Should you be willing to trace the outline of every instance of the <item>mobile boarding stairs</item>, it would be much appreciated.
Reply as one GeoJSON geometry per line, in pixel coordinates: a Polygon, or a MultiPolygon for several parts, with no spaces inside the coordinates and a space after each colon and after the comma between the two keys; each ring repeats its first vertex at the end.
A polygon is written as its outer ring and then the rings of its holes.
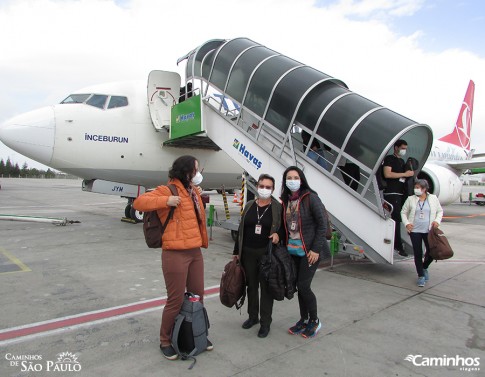
{"type": "MultiPolygon", "coordinates": [[[[383,201],[375,175],[383,158],[391,151],[396,140],[404,139],[409,143],[408,154],[424,164],[432,145],[432,133],[429,126],[415,122],[349,90],[345,83],[246,38],[238,38],[230,40],[210,40],[190,52],[178,61],[186,60],[186,79],[199,94],[174,107],[192,103],[201,110],[199,132],[223,150],[254,178],[266,172],[276,179],[275,196],[280,196],[283,171],[290,165],[296,165],[304,171],[310,185],[319,195],[331,216],[332,223],[341,235],[340,250],[361,253],[375,263],[393,263],[394,222],[383,207],[383,201]],[[309,149],[315,138],[324,149],[317,154],[309,149]],[[307,142],[302,143],[302,136],[306,136],[307,142]]],[[[178,137],[184,144],[186,139],[194,136],[178,137]]],[[[176,138],[166,143],[177,143],[176,138]]],[[[174,114],[172,110],[172,128],[174,114]]]]}

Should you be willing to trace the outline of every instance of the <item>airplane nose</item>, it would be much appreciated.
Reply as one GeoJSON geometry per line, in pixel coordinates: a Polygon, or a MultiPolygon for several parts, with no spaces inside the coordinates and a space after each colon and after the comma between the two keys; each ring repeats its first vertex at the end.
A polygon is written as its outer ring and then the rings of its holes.
{"type": "Polygon", "coordinates": [[[52,160],[55,135],[55,115],[53,107],[45,107],[40,109],[28,112],[9,119],[2,124],[0,128],[0,139],[6,146],[23,155],[39,162],[48,165],[52,160]]]}

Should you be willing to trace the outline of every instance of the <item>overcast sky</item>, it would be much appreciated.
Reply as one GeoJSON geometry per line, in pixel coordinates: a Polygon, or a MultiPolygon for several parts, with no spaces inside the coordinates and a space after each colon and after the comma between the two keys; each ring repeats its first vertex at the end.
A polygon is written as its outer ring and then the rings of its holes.
{"type": "MultiPolygon", "coordinates": [[[[418,122],[430,125],[436,138],[452,132],[469,80],[474,79],[476,86],[471,147],[485,153],[485,3],[481,0],[339,0],[220,0],[0,0],[0,122],[25,111],[60,102],[72,91],[92,84],[129,79],[146,79],[150,69],[177,70],[176,59],[209,39],[247,37],[266,46],[345,82],[351,90],[418,122]]],[[[43,167],[0,144],[0,158],[8,158],[21,165],[26,161],[30,167],[43,167]]]]}

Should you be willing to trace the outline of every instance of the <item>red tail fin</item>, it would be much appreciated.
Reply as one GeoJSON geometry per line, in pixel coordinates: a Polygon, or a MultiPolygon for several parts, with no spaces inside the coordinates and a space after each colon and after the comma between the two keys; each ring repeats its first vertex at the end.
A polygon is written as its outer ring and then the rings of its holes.
{"type": "Polygon", "coordinates": [[[456,122],[453,132],[439,139],[439,140],[453,144],[463,148],[468,151],[470,151],[470,139],[472,122],[473,108],[474,94],[475,86],[474,82],[470,79],[469,85],[456,122]]]}

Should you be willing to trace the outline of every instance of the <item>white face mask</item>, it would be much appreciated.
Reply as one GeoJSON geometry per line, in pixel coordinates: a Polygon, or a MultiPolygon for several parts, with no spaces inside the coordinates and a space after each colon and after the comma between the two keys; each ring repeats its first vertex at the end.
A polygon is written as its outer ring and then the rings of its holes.
{"type": "Polygon", "coordinates": [[[415,188],[414,190],[414,194],[417,196],[421,196],[423,193],[421,189],[415,188]]]}
{"type": "Polygon", "coordinates": [[[403,157],[405,156],[407,151],[404,149],[400,149],[398,155],[399,153],[399,156],[403,157]]]}
{"type": "Polygon", "coordinates": [[[197,186],[200,185],[203,180],[203,178],[202,174],[198,171],[194,177],[192,179],[192,183],[197,186]]]}
{"type": "Polygon", "coordinates": [[[267,199],[271,197],[272,191],[273,190],[262,188],[258,188],[257,193],[258,191],[258,196],[262,199],[267,199]]]}
{"type": "Polygon", "coordinates": [[[295,191],[299,190],[301,183],[301,181],[299,180],[286,180],[286,184],[287,188],[294,192],[295,191]]]}

